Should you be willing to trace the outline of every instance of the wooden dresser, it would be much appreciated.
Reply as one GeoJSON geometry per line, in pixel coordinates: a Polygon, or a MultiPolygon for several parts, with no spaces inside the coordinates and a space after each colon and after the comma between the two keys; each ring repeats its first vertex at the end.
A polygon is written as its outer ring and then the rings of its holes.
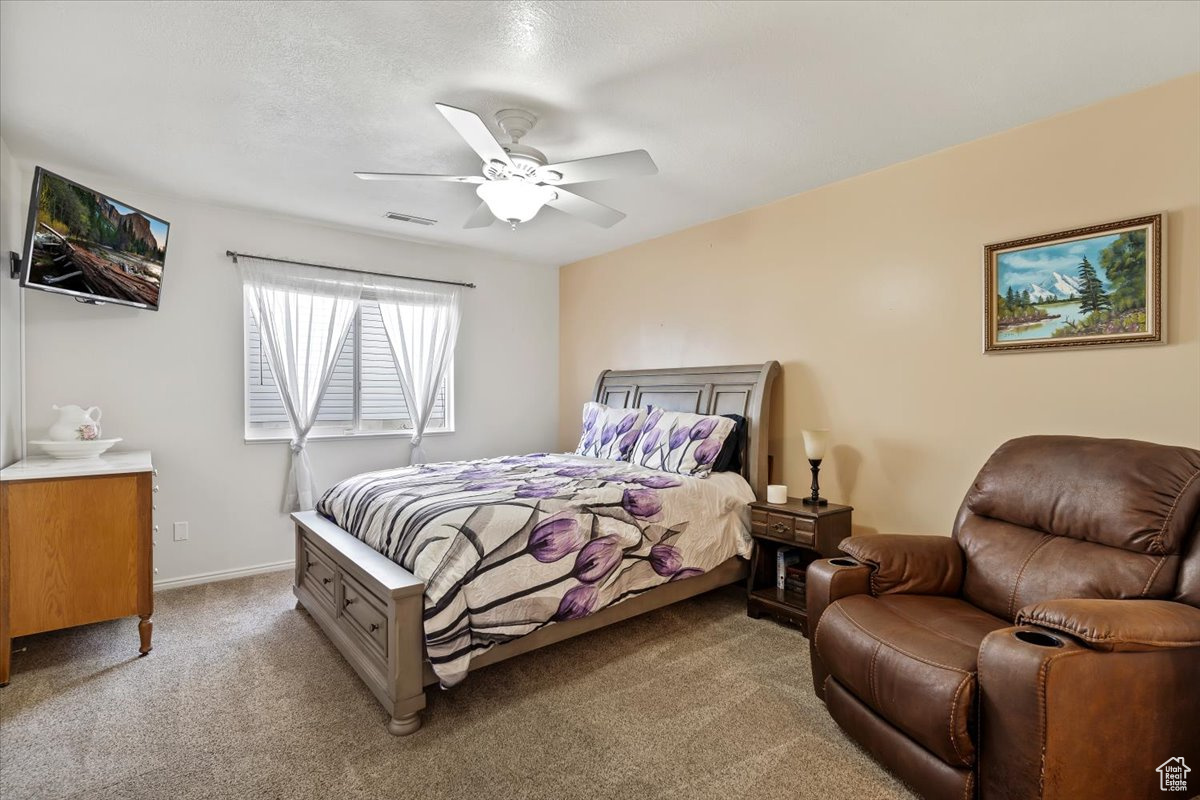
{"type": "Polygon", "coordinates": [[[0,687],[9,681],[12,638],[133,615],[139,616],[140,653],[147,654],[151,648],[153,515],[154,470],[149,451],[110,454],[87,460],[26,459],[0,471],[0,687]]]}

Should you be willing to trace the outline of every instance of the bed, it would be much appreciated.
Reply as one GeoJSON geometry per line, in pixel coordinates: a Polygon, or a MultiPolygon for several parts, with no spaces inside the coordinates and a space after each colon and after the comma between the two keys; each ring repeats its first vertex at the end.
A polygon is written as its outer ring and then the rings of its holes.
{"type": "Polygon", "coordinates": [[[418,731],[427,686],[452,686],[474,670],[697,595],[745,578],[746,552],[733,528],[745,525],[745,501],[766,495],[769,396],[780,366],[774,361],[758,365],[601,372],[592,399],[614,408],[657,408],[703,414],[739,414],[747,419],[741,473],[682,479],[626,463],[568,455],[541,454],[405,468],[357,476],[331,489],[315,510],[293,514],[296,534],[295,596],[388,712],[388,732],[403,736],[418,731]],[[560,562],[579,570],[579,563],[605,571],[603,603],[592,588],[555,572],[560,562]],[[601,548],[633,530],[634,541],[610,559],[601,548]],[[487,598],[502,582],[529,581],[530,589],[487,598]],[[581,525],[591,532],[586,547],[566,541],[581,525]],[[386,499],[398,493],[422,494],[420,503],[386,499]],[[437,533],[420,537],[422,520],[436,520],[437,533]],[[485,614],[494,608],[508,614],[491,624],[485,614]],[[558,596],[556,585],[573,587],[558,596]]]}

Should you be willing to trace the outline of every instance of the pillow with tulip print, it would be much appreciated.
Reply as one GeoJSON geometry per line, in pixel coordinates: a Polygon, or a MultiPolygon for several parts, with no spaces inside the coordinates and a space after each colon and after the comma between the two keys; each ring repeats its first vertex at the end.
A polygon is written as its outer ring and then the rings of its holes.
{"type": "Polygon", "coordinates": [[[575,453],[584,456],[623,461],[628,461],[646,418],[647,410],[613,408],[597,402],[587,402],[583,408],[583,432],[575,453]]]}
{"type": "Polygon", "coordinates": [[[735,422],[728,417],[702,415],[651,408],[633,450],[631,462],[652,469],[703,478],[710,473],[726,439],[734,430],[735,422]]]}

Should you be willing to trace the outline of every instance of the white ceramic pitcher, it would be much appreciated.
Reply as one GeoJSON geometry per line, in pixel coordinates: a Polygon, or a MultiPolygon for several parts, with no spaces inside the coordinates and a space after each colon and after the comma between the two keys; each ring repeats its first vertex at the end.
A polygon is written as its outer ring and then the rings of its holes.
{"type": "Polygon", "coordinates": [[[53,405],[52,410],[59,412],[59,418],[49,429],[48,435],[51,440],[59,441],[91,440],[100,438],[101,429],[99,423],[101,416],[101,409],[97,407],[90,407],[86,410],[76,405],[69,405],[63,406],[53,405]]]}

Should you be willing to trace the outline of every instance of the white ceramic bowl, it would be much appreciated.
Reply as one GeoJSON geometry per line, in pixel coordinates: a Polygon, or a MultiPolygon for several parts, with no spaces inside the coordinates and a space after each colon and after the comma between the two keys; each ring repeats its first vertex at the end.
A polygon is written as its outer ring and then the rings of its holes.
{"type": "Polygon", "coordinates": [[[29,442],[39,447],[48,454],[59,459],[84,459],[97,457],[123,439],[117,438],[111,439],[80,440],[66,441],[36,440],[29,442]]]}

